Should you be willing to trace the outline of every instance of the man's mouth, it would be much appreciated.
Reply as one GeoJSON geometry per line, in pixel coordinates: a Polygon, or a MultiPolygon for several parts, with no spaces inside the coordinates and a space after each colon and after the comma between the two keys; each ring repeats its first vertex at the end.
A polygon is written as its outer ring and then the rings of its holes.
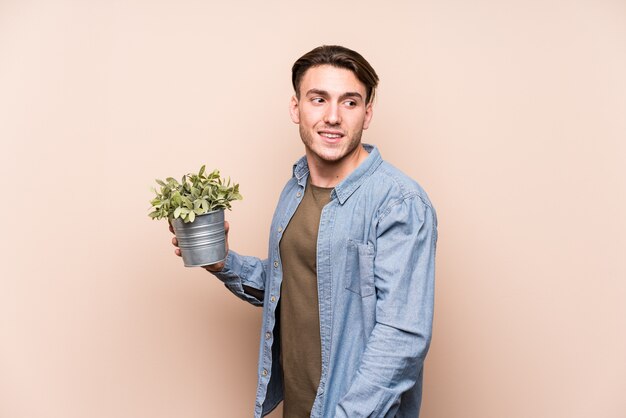
{"type": "Polygon", "coordinates": [[[343,134],[338,132],[331,132],[325,131],[322,131],[318,132],[319,135],[329,139],[337,139],[343,137],[343,134]]]}

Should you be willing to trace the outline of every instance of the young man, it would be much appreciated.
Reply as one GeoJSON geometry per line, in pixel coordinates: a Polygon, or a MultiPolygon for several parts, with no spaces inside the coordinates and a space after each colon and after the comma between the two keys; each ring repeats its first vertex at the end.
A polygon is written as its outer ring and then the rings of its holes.
{"type": "Polygon", "coordinates": [[[378,78],[370,64],[358,53],[340,46],[321,46],[304,55],[292,67],[292,80],[295,92],[290,104],[291,119],[298,124],[306,155],[295,164],[293,174],[280,196],[270,231],[269,257],[263,260],[229,251],[225,262],[204,267],[212,272],[237,296],[255,305],[263,306],[263,316],[255,418],[265,415],[284,399],[284,417],[418,417],[421,400],[423,363],[430,343],[433,309],[435,249],[437,237],[435,212],[426,194],[419,185],[382,159],[377,147],[360,143],[362,131],[369,127],[373,111],[372,105],[378,78]]]}

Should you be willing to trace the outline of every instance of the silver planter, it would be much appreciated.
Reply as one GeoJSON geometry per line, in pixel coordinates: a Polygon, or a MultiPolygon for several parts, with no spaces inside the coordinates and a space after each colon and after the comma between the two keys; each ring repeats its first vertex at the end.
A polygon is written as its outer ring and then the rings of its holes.
{"type": "Polygon", "coordinates": [[[208,213],[196,216],[194,222],[186,223],[180,218],[171,220],[178,241],[178,245],[181,251],[184,264],[187,267],[192,267],[203,266],[217,263],[226,259],[224,220],[224,210],[220,209],[208,213]]]}

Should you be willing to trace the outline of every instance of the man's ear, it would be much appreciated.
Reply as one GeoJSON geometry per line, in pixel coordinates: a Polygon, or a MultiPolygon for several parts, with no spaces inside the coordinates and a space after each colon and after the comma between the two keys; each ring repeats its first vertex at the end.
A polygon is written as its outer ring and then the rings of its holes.
{"type": "Polygon", "coordinates": [[[373,103],[371,102],[366,105],[366,112],[363,124],[363,130],[369,129],[368,128],[373,115],[373,103]]]}
{"type": "Polygon", "coordinates": [[[300,120],[299,113],[299,102],[296,96],[295,95],[291,97],[289,108],[291,118],[294,123],[299,124],[300,120]]]}

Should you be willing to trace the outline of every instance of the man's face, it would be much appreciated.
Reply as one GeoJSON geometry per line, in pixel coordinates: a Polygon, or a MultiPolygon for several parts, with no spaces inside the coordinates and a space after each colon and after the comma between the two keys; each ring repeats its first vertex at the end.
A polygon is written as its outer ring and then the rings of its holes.
{"type": "Polygon", "coordinates": [[[300,135],[306,149],[307,157],[316,159],[320,164],[339,164],[348,157],[358,151],[363,130],[368,128],[372,115],[372,104],[365,104],[366,88],[350,70],[326,65],[309,68],[302,78],[299,89],[300,98],[292,97],[290,111],[293,122],[299,124],[300,135]]]}

